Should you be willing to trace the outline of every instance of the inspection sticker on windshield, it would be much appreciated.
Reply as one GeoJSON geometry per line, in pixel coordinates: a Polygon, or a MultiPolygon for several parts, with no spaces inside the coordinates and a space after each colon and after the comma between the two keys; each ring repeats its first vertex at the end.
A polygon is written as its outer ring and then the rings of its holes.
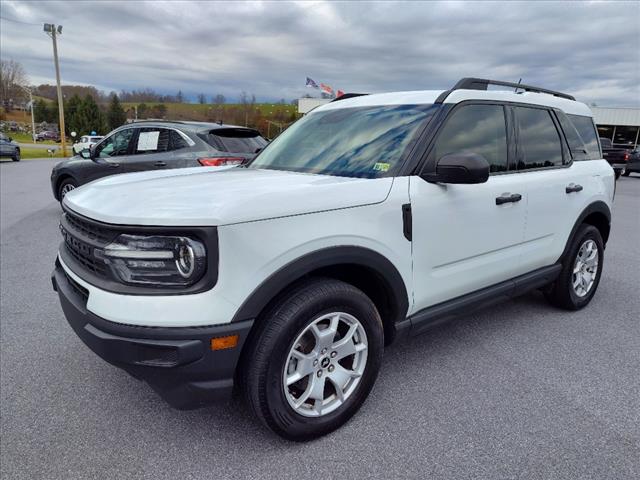
{"type": "Polygon", "coordinates": [[[159,138],[159,131],[153,131],[151,132],[140,132],[138,140],[137,151],[157,150],[159,138]]]}
{"type": "Polygon", "coordinates": [[[378,162],[373,166],[373,170],[376,171],[387,172],[389,169],[391,164],[387,163],[378,162]]]}

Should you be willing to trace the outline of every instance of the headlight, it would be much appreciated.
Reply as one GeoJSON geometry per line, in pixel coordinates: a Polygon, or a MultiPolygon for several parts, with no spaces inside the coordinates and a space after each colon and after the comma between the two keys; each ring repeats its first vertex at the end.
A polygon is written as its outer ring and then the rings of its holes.
{"type": "Polygon", "coordinates": [[[181,236],[145,236],[122,234],[102,250],[96,249],[94,254],[100,258],[109,266],[116,277],[128,284],[141,284],[151,286],[190,286],[199,280],[206,271],[206,250],[202,243],[194,239],[181,236]]]}

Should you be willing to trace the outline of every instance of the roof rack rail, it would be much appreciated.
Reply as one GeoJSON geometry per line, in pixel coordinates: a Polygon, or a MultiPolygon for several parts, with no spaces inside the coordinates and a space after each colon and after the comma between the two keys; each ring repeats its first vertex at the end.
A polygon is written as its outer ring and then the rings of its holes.
{"type": "Polygon", "coordinates": [[[362,96],[369,95],[368,93],[346,93],[334,99],[330,102],[330,103],[351,98],[362,96]]]}
{"type": "Polygon", "coordinates": [[[462,78],[451,89],[444,92],[440,95],[436,101],[436,103],[442,103],[451,92],[462,89],[475,90],[487,90],[489,85],[504,86],[537,93],[543,93],[570,100],[575,101],[573,96],[560,92],[542,88],[519,83],[499,81],[495,80],[475,78],[462,78]]]}

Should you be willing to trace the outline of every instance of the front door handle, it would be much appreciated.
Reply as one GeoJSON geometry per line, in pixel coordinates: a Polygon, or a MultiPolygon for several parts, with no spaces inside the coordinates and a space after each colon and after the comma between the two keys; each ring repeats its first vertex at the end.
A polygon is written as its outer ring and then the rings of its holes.
{"type": "Polygon", "coordinates": [[[579,192],[583,190],[583,188],[582,186],[578,184],[570,183],[566,188],[565,190],[567,194],[575,192],[579,192]]]}
{"type": "Polygon", "coordinates": [[[161,167],[163,167],[167,165],[166,162],[162,161],[156,161],[154,164],[154,166],[161,167]]]}
{"type": "Polygon", "coordinates": [[[509,194],[507,193],[495,199],[496,205],[501,205],[507,203],[514,203],[518,202],[522,199],[522,195],[515,193],[517,194],[509,194]]]}

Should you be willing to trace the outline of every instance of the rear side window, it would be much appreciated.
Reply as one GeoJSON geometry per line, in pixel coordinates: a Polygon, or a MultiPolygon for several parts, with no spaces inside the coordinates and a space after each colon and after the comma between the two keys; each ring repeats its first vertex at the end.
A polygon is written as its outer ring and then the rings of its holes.
{"type": "Polygon", "coordinates": [[[518,159],[518,170],[532,169],[558,166],[563,164],[562,146],[560,136],[549,111],[543,109],[523,107],[515,107],[519,128],[518,159]]]}
{"type": "Polygon", "coordinates": [[[433,154],[436,161],[445,155],[453,153],[474,153],[483,156],[488,162],[490,166],[490,172],[500,172],[508,170],[507,139],[504,107],[497,105],[467,105],[459,108],[447,120],[434,145],[433,154]]]}
{"type": "Polygon", "coordinates": [[[251,154],[255,153],[266,146],[267,142],[257,131],[246,129],[226,129],[222,128],[220,129],[212,130],[206,137],[207,142],[215,148],[226,152],[251,154]]]}
{"type": "Polygon", "coordinates": [[[587,159],[597,159],[601,158],[597,132],[593,121],[591,117],[575,115],[567,115],[573,124],[581,139],[587,151],[587,159]]]}
{"type": "Polygon", "coordinates": [[[149,128],[140,128],[135,150],[135,154],[157,153],[177,150],[189,146],[184,139],[177,131],[170,129],[149,127],[149,128]]]}

